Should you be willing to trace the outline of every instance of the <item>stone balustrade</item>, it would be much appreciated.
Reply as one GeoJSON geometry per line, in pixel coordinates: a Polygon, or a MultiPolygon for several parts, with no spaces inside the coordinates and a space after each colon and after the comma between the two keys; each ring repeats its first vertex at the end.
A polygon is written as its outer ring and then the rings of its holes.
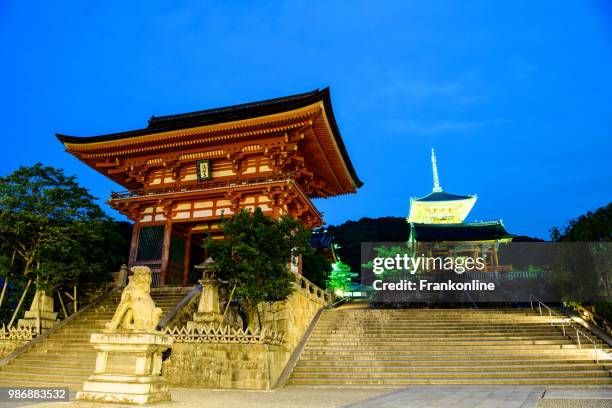
{"type": "Polygon", "coordinates": [[[264,344],[281,345],[284,341],[284,333],[269,330],[265,327],[261,329],[253,329],[249,328],[245,329],[235,328],[225,325],[204,324],[192,327],[184,327],[165,328],[164,333],[172,337],[175,343],[225,343],[230,344],[234,343],[241,344],[264,344]]]}

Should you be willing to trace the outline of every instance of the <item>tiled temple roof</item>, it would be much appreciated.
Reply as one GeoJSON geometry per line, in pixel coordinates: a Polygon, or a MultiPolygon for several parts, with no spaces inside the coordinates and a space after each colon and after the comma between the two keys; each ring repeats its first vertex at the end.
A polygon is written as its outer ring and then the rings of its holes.
{"type": "Polygon", "coordinates": [[[419,242],[442,242],[465,241],[482,241],[495,240],[514,237],[507,232],[501,220],[496,221],[475,222],[452,224],[423,224],[411,223],[411,240],[419,242]]]}

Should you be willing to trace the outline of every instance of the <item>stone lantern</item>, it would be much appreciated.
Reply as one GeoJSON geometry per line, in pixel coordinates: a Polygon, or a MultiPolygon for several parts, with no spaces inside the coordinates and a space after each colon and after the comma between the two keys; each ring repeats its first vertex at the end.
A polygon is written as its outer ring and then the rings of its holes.
{"type": "Polygon", "coordinates": [[[219,296],[219,286],[220,282],[217,278],[214,271],[214,259],[210,257],[201,264],[195,266],[196,269],[203,271],[202,279],[198,281],[202,286],[202,291],[197,310],[193,316],[193,321],[187,323],[188,328],[196,327],[201,324],[221,323],[222,319],[222,314],[220,313],[219,296]]]}

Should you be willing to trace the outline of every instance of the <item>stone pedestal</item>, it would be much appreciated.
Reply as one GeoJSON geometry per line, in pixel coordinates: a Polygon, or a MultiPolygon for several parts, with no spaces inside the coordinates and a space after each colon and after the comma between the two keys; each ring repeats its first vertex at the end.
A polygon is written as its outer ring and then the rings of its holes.
{"type": "Polygon", "coordinates": [[[48,295],[46,291],[38,289],[35,294],[32,304],[29,310],[25,312],[23,319],[19,319],[17,326],[21,328],[26,327],[30,327],[38,334],[40,334],[54,326],[57,320],[57,312],[54,312],[53,301],[53,297],[48,295]]]}
{"type": "Polygon", "coordinates": [[[222,314],[220,313],[219,298],[219,281],[213,278],[205,278],[198,281],[202,286],[202,291],[197,311],[193,314],[193,321],[187,323],[188,328],[196,327],[201,324],[221,323],[222,319],[222,314]]]}
{"type": "Polygon", "coordinates": [[[146,333],[132,333],[93,333],[90,340],[97,352],[95,372],[83,385],[83,391],[77,393],[76,399],[87,401],[139,404],[144,404],[171,400],[166,380],[161,376],[162,360],[161,354],[171,346],[172,342],[171,338],[158,332],[146,333]]]}

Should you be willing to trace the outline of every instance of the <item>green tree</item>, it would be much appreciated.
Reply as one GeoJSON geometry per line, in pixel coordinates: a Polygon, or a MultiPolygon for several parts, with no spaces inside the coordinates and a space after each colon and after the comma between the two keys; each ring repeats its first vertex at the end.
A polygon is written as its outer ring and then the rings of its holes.
{"type": "Polygon", "coordinates": [[[571,220],[562,228],[555,227],[551,228],[551,237],[553,241],[562,242],[608,242],[612,241],[612,201],[606,205],[592,212],[590,211],[583,215],[571,220]]]}
{"type": "Polygon", "coordinates": [[[302,256],[302,275],[313,283],[321,288],[325,289],[327,284],[327,280],[332,269],[332,265],[328,258],[324,255],[313,251],[307,251],[302,256]]]}
{"type": "Polygon", "coordinates": [[[235,287],[235,294],[247,311],[249,318],[249,326],[253,326],[255,314],[259,319],[258,306],[262,302],[284,301],[294,290],[295,277],[288,267],[298,256],[311,250],[309,246],[310,231],[298,220],[288,216],[284,216],[277,220],[264,215],[257,207],[253,212],[242,210],[222,221],[224,240],[207,239],[205,246],[215,262],[213,267],[218,277],[229,282],[230,287],[235,287]]]}
{"type": "Polygon", "coordinates": [[[123,240],[113,222],[95,202],[95,198],[84,188],[78,185],[74,176],[67,176],[60,170],[37,163],[33,166],[22,167],[5,177],[0,177],[0,234],[4,237],[3,244],[6,252],[16,254],[21,276],[34,281],[38,289],[47,291],[79,285],[81,289],[94,287],[110,279],[110,272],[116,269],[124,259],[117,249],[123,247],[123,240]]]}
{"type": "Polygon", "coordinates": [[[351,285],[352,281],[352,276],[351,267],[339,260],[332,265],[332,270],[329,276],[327,284],[327,288],[331,289],[336,294],[341,291],[344,292],[350,290],[351,285]]]}
{"type": "Polygon", "coordinates": [[[587,299],[599,293],[609,298],[612,294],[612,261],[610,241],[612,241],[612,202],[594,211],[587,213],[571,220],[562,228],[554,227],[550,230],[552,240],[561,243],[581,242],[589,244],[577,245],[560,245],[556,247],[558,253],[555,257],[555,273],[552,278],[554,284],[560,287],[565,296],[566,300],[574,300],[587,299]],[[567,292],[573,296],[566,296],[567,292]],[[576,282],[581,282],[577,286],[576,282]]]}

